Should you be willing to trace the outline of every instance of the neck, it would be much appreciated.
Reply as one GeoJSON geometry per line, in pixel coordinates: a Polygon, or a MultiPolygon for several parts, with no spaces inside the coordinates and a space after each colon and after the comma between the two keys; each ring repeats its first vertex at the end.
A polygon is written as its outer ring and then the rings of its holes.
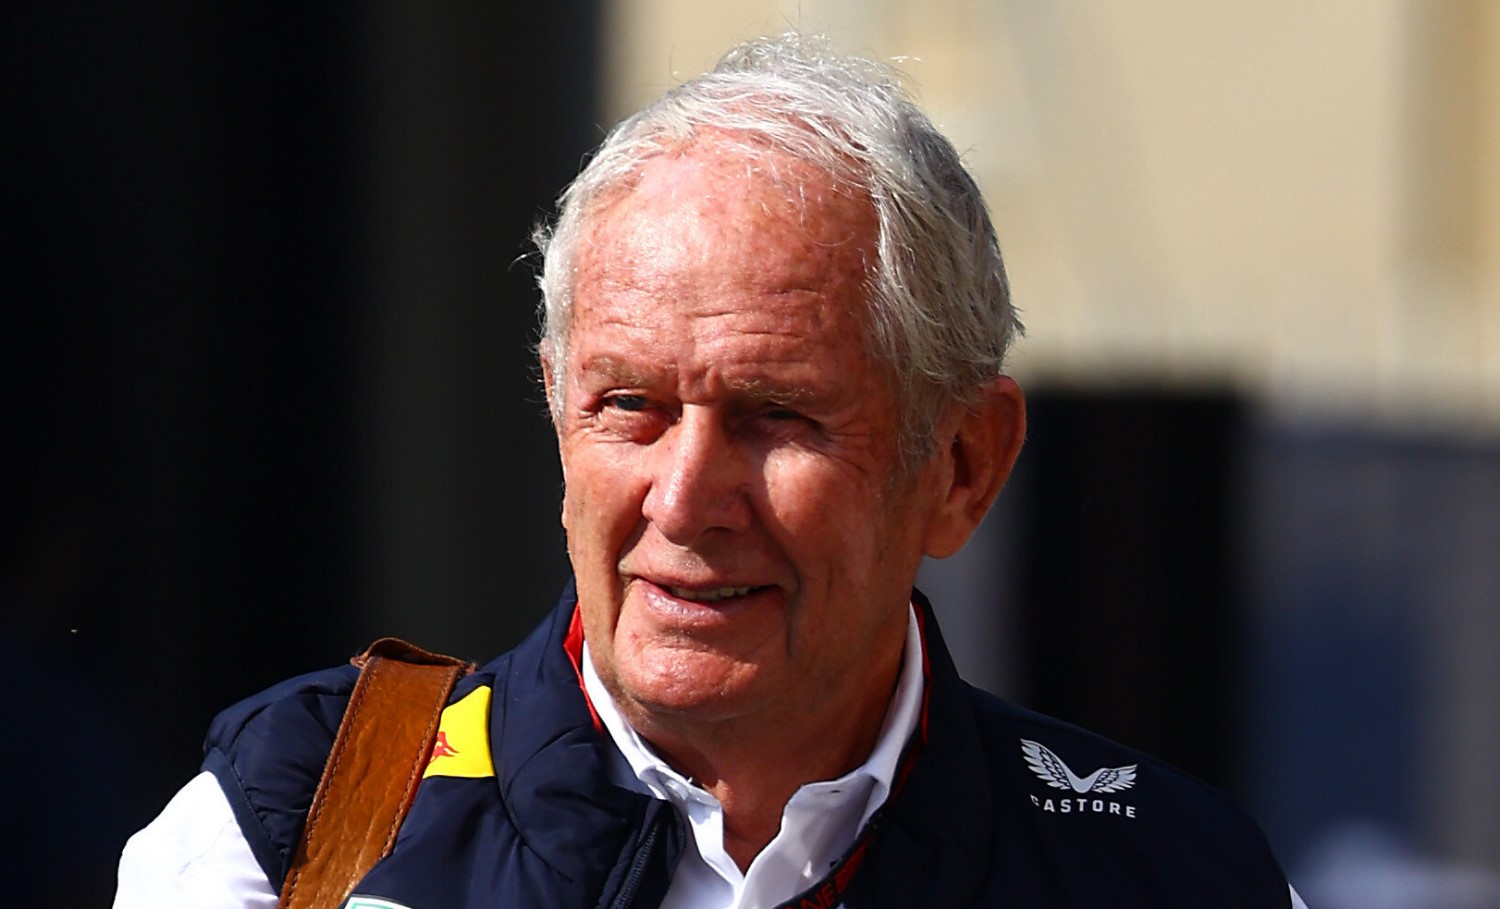
{"type": "Polygon", "coordinates": [[[626,719],[670,766],[716,797],[724,811],[724,847],[743,872],[778,833],[786,804],[800,787],[812,782],[834,779],[865,763],[875,747],[902,667],[900,649],[878,675],[879,681],[860,693],[859,702],[815,711],[802,707],[794,723],[788,718],[741,718],[698,723],[679,717],[661,718],[642,711],[626,711],[626,719]]]}

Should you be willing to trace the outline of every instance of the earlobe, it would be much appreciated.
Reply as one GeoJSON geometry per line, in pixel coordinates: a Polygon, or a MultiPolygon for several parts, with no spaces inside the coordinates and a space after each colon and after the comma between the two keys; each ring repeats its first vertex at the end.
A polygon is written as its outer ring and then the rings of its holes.
{"type": "Polygon", "coordinates": [[[1010,474],[1024,441],[1026,425],[1024,394],[1010,377],[1000,376],[992,382],[976,405],[962,414],[949,450],[944,455],[949,461],[945,475],[945,484],[928,525],[925,543],[925,554],[937,558],[946,558],[961,548],[985,516],[1010,474]]]}

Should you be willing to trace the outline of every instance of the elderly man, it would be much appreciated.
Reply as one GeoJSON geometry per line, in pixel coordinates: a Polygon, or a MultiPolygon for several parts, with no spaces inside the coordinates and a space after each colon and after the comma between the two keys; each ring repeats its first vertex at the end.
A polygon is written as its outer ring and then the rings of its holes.
{"type": "MultiPolygon", "coordinates": [[[[1023,395],[1001,366],[1018,326],[985,204],[954,150],[876,64],[832,56],[817,41],[791,37],[749,44],[616,128],[564,197],[555,229],[543,233],[545,322],[540,354],[566,482],[562,514],[576,584],[529,640],[458,684],[423,781],[392,849],[354,888],[350,907],[532,907],[1221,906],[1288,907],[1294,897],[1258,829],[1220,796],[1152,759],[975,691],[958,679],[927,604],[911,588],[921,558],[958,551],[990,507],[1020,450],[1025,426],[1023,395]]],[[[348,667],[293,680],[227,711],[212,726],[205,769],[124,852],[117,906],[275,906],[354,676],[348,667]]]]}

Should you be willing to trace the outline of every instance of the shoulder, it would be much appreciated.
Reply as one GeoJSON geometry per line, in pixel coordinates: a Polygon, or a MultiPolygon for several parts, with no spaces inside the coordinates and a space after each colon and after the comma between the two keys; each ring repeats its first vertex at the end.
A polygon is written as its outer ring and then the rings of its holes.
{"type": "MultiPolygon", "coordinates": [[[[344,665],[291,678],[228,707],[212,721],[205,741],[203,769],[214,774],[255,857],[273,887],[280,888],[360,670],[355,666],[344,665]]],[[[497,661],[462,680],[449,702],[458,701],[492,680],[497,661]]]]}
{"type": "Polygon", "coordinates": [[[211,723],[205,742],[203,768],[215,776],[256,859],[274,887],[279,888],[358,673],[351,664],[291,678],[224,709],[211,723]]]}
{"type": "Polygon", "coordinates": [[[1259,825],[1228,794],[1152,756],[1060,720],[1021,708],[974,689],[970,694],[999,808],[1011,808],[1014,834],[1024,834],[1033,842],[1046,844],[1048,859],[1060,867],[1118,868],[1123,875],[1160,879],[1162,892],[1197,899],[1224,890],[1244,894],[1265,893],[1279,902],[1248,900],[1233,905],[1280,905],[1286,898],[1286,879],[1259,825]]]}
{"type": "Polygon", "coordinates": [[[317,764],[316,774],[321,774],[321,763],[336,732],[359,672],[353,665],[345,665],[288,679],[241,701],[222,711],[211,723],[205,742],[205,753],[232,756],[237,766],[254,766],[272,756],[282,765],[297,757],[317,764]]]}
{"type": "Polygon", "coordinates": [[[987,755],[997,773],[1027,785],[1035,783],[1046,789],[1078,795],[1133,793],[1133,797],[1153,796],[1170,800],[1183,800],[1187,806],[1214,813],[1224,812],[1244,816],[1237,804],[1221,791],[1158,758],[1068,722],[1014,705],[976,689],[970,695],[987,755]]]}

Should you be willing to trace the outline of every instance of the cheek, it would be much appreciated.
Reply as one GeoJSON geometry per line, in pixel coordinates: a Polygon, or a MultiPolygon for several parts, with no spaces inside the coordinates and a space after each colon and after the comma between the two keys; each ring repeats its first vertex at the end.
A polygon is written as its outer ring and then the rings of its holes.
{"type": "Polygon", "coordinates": [[[871,524],[876,518],[870,506],[872,493],[858,477],[852,477],[820,459],[789,459],[769,466],[766,473],[766,523],[772,535],[779,538],[792,559],[806,566],[823,565],[820,574],[837,575],[861,570],[871,550],[872,536],[878,530],[871,524]],[[838,558],[828,559],[829,552],[837,552],[838,558]]]}
{"type": "Polygon", "coordinates": [[[597,534],[597,527],[593,526],[589,517],[599,509],[595,500],[597,493],[592,484],[590,474],[583,460],[575,455],[564,455],[563,464],[564,483],[561,513],[561,520],[575,572],[586,570],[588,566],[587,554],[597,545],[593,541],[597,534]]]}
{"type": "Polygon", "coordinates": [[[570,548],[583,539],[586,533],[582,515],[587,511],[587,493],[582,483],[571,480],[565,471],[565,480],[562,501],[561,520],[570,548]]]}
{"type": "Polygon", "coordinates": [[[920,558],[918,539],[923,520],[921,509],[913,505],[911,493],[892,494],[884,475],[876,471],[851,472],[830,468],[825,464],[819,469],[784,470],[768,476],[770,522],[791,558],[812,572],[838,587],[860,586],[877,576],[902,575],[920,558]]]}
{"type": "Polygon", "coordinates": [[[591,550],[626,536],[640,519],[640,506],[645,494],[626,458],[611,457],[612,452],[590,449],[574,452],[564,458],[564,487],[562,505],[562,523],[568,537],[570,550],[576,557],[584,554],[582,550],[591,550]]]}

